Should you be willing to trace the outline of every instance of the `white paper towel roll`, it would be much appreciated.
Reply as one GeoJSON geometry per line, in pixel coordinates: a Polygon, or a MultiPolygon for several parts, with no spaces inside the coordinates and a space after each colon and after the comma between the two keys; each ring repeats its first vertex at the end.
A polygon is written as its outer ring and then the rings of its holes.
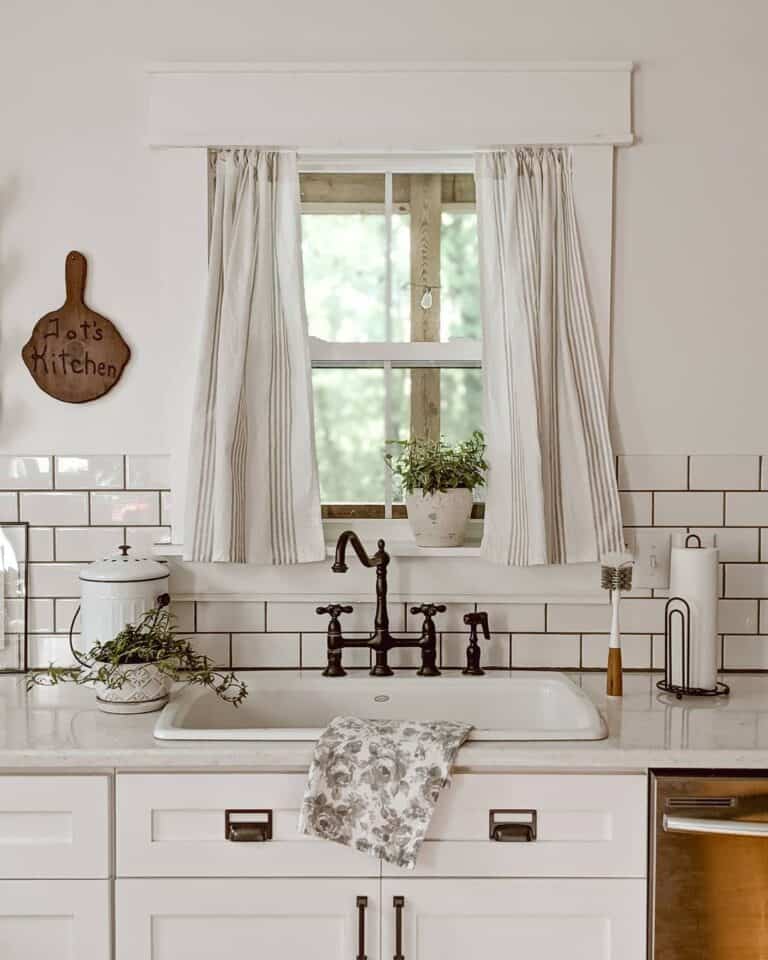
{"type": "MultiPolygon", "coordinates": [[[[682,597],[689,604],[691,613],[691,649],[690,682],[692,686],[704,689],[714,689],[716,685],[718,636],[717,631],[718,565],[719,551],[717,547],[689,547],[673,544],[671,550],[670,577],[670,597],[682,597]]],[[[681,668],[681,632],[678,618],[674,617],[672,621],[672,664],[671,679],[673,684],[680,685],[684,683],[681,668]]]]}

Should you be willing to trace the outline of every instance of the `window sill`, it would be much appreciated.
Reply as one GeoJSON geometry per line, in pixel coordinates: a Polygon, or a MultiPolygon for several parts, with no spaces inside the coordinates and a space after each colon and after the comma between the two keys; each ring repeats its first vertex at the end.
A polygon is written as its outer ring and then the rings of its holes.
{"type": "MultiPolygon", "coordinates": [[[[420,547],[412,540],[386,540],[386,551],[393,557],[409,557],[421,559],[448,558],[461,558],[480,557],[481,553],[479,542],[473,542],[460,547],[420,547]]],[[[183,544],[158,543],[153,545],[152,553],[155,557],[168,559],[170,558],[181,559],[183,552],[183,544]]],[[[335,555],[335,541],[326,541],[326,556],[330,559],[335,555]]]]}

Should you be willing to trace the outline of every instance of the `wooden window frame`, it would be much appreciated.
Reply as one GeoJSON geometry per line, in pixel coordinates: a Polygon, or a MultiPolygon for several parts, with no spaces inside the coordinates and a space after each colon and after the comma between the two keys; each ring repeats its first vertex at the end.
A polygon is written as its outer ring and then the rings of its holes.
{"type": "MultiPolygon", "coordinates": [[[[309,338],[312,368],[367,367],[383,368],[387,377],[393,368],[411,368],[411,434],[436,439],[440,437],[440,370],[449,368],[482,366],[482,341],[440,341],[440,230],[443,210],[475,211],[475,188],[473,174],[466,172],[436,170],[441,164],[427,161],[422,169],[405,173],[394,172],[383,165],[381,170],[360,172],[326,170],[321,172],[301,171],[301,214],[374,213],[384,211],[387,216],[398,213],[410,213],[410,282],[410,341],[354,342],[325,341],[315,337],[309,338]],[[423,309],[420,302],[426,287],[432,292],[432,307],[423,309]],[[382,175],[385,181],[385,201],[381,202],[382,175]]],[[[397,519],[406,516],[404,504],[392,504],[389,484],[385,491],[385,502],[376,504],[332,503],[322,505],[323,517],[336,519],[349,518],[397,519]]],[[[477,503],[472,517],[482,518],[485,506],[477,503]]],[[[391,290],[388,278],[386,310],[389,318],[391,290]]]]}

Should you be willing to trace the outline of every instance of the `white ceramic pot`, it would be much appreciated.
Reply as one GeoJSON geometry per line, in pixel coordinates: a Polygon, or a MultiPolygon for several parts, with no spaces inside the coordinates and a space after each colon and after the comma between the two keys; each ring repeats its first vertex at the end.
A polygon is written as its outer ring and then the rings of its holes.
{"type": "MultiPolygon", "coordinates": [[[[110,557],[90,564],[80,572],[81,592],[81,635],[78,645],[79,651],[88,651],[97,643],[103,644],[112,640],[126,625],[136,623],[146,611],[168,603],[169,571],[167,565],[148,558],[129,556],[129,547],[123,546],[121,555],[110,557]]],[[[148,712],[159,709],[168,701],[170,683],[151,663],[124,666],[126,681],[120,689],[107,689],[101,684],[96,684],[99,708],[109,712],[129,713],[148,712]]]]}
{"type": "Polygon", "coordinates": [[[425,495],[422,491],[416,491],[406,496],[407,513],[417,546],[428,547],[451,547],[463,545],[466,526],[471,514],[472,506],[472,492],[466,488],[457,488],[425,495]]]}
{"type": "Polygon", "coordinates": [[[133,714],[151,712],[159,710],[168,702],[172,680],[163,674],[152,664],[131,664],[116,668],[125,680],[120,688],[112,688],[98,682],[94,684],[97,696],[98,709],[108,713],[125,714],[133,714]]]}

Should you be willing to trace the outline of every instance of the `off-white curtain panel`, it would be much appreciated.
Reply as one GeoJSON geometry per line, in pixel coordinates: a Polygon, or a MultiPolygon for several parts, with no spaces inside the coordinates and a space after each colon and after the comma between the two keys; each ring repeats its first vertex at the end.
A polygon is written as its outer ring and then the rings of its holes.
{"type": "Polygon", "coordinates": [[[212,153],[212,191],[208,286],[205,325],[196,385],[188,472],[184,538],[185,559],[279,565],[322,560],[325,556],[315,451],[310,359],[303,285],[298,174],[295,153],[237,149],[212,153]]]}
{"type": "Polygon", "coordinates": [[[509,565],[561,564],[595,561],[605,552],[622,549],[622,524],[601,374],[576,221],[570,151],[563,149],[510,149],[476,156],[476,179],[484,349],[484,409],[489,465],[483,556],[492,561],[509,565]]]}

